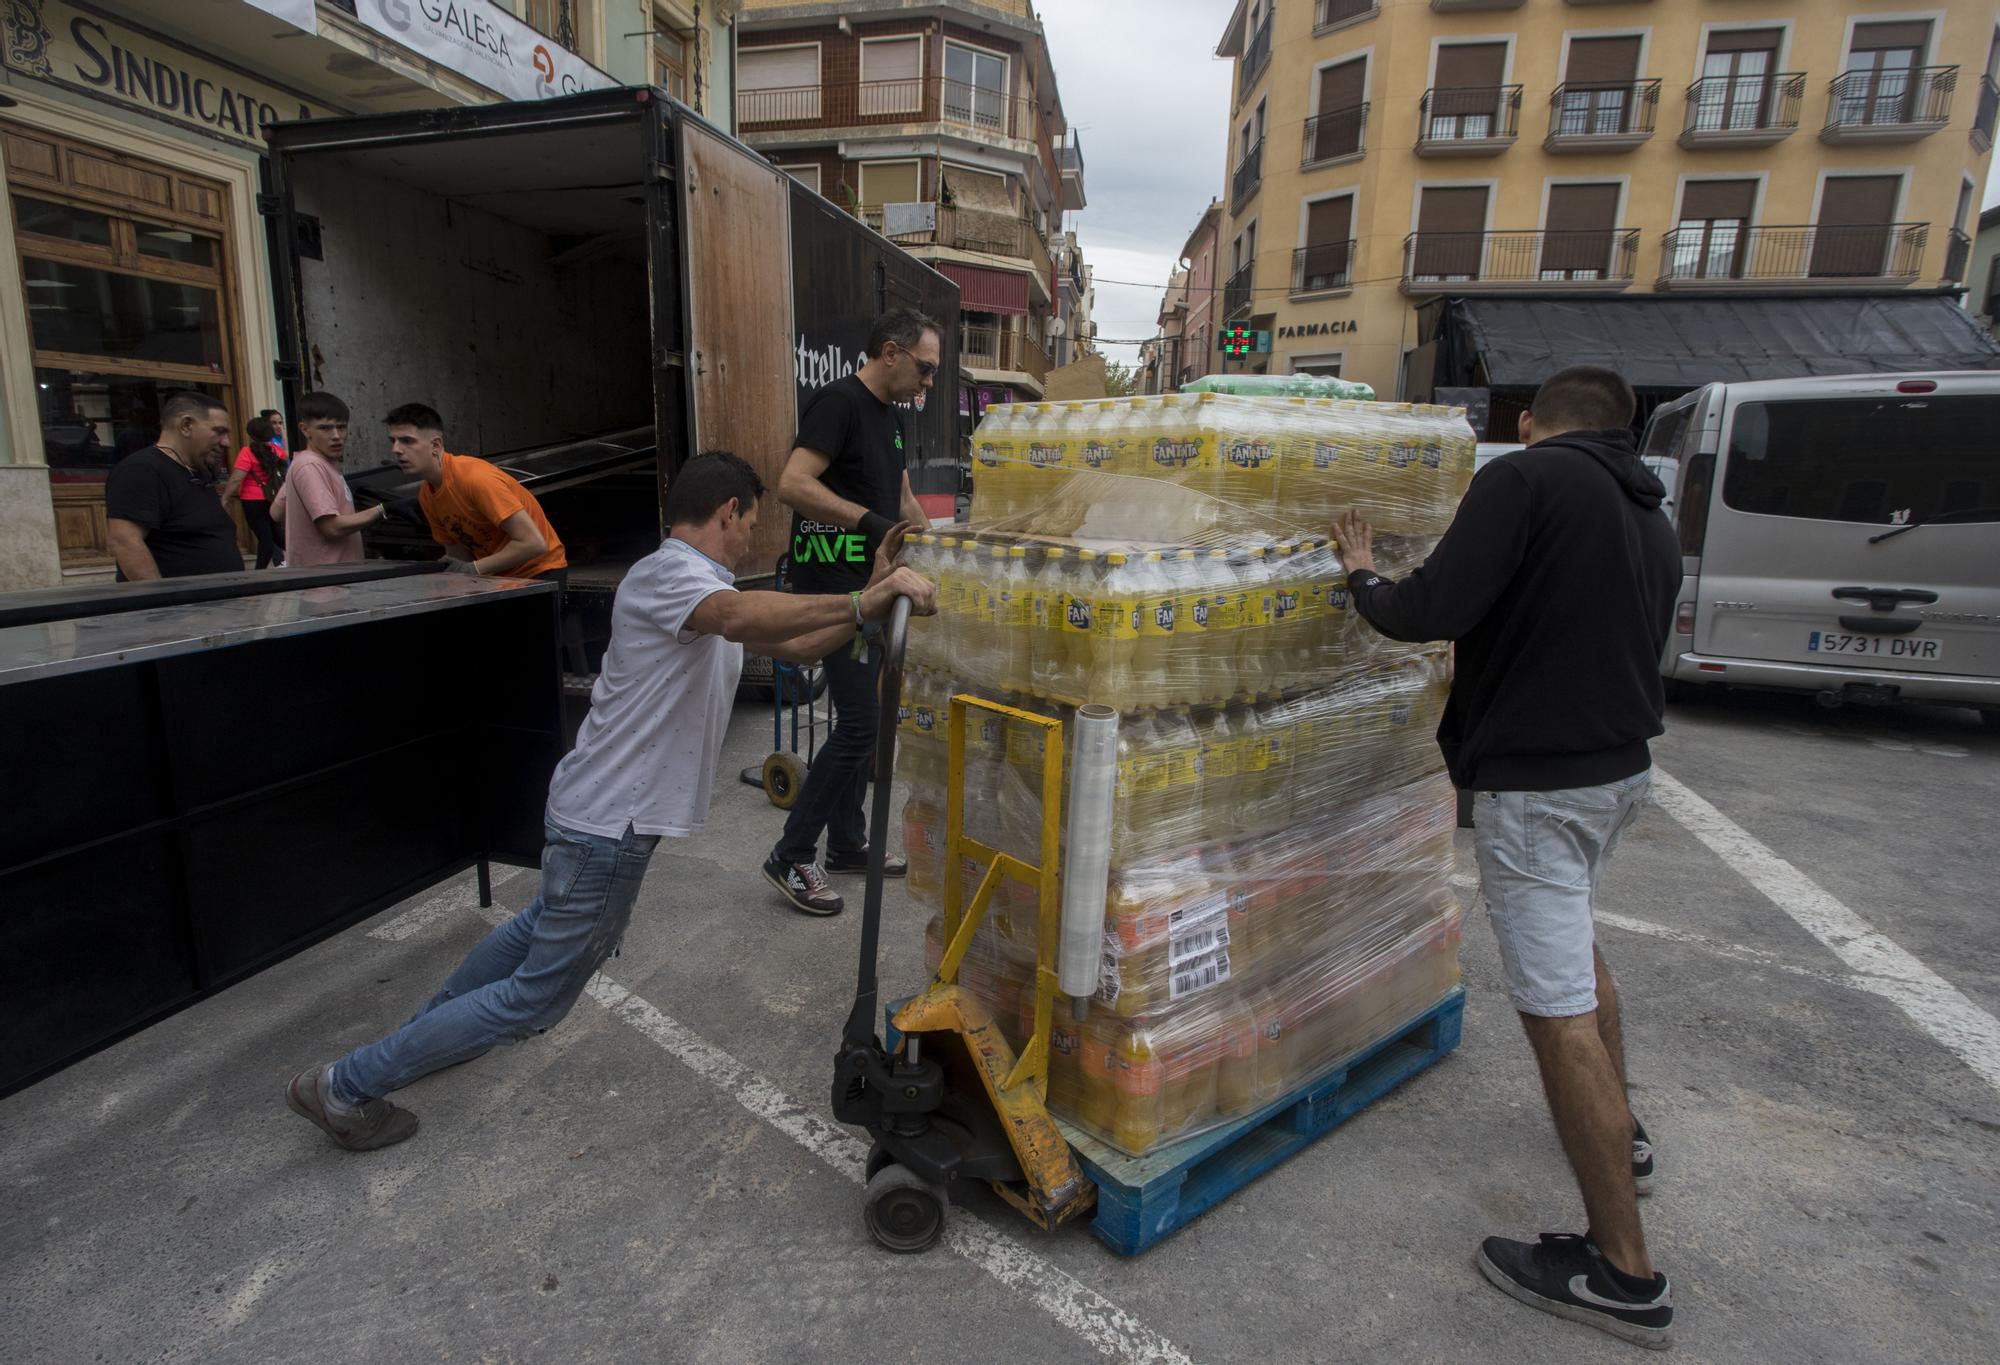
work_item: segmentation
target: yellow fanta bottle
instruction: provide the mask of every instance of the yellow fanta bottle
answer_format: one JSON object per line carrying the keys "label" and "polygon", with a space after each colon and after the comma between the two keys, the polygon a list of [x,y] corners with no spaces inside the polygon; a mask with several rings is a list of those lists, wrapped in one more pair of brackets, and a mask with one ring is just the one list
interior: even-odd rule
{"label": "yellow fanta bottle", "polygon": [[1018,483],[1016,442],[1022,405],[1000,403],[989,405],[973,439],[973,498],[970,515],[975,522],[991,522],[1009,516]]}

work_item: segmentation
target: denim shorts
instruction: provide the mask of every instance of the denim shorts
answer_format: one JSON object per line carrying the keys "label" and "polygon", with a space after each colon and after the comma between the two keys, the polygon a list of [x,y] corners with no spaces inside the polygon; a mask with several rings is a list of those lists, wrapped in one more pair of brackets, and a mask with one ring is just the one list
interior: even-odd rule
{"label": "denim shorts", "polygon": [[1547,1017],[1573,1016],[1595,1010],[1593,895],[1611,854],[1650,790],[1651,770],[1617,782],[1598,786],[1543,792],[1480,792],[1476,798],[1475,845],[1483,896],[1498,943],[1505,987],[1517,1011]]}

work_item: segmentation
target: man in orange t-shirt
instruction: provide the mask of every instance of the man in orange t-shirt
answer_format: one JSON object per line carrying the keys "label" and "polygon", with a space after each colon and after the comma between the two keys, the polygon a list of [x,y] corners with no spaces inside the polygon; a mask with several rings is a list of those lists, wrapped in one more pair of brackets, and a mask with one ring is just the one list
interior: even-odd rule
{"label": "man in orange t-shirt", "polygon": [[397,467],[422,479],[418,500],[435,541],[444,547],[455,571],[477,575],[560,580],[566,578],[567,560],[563,545],[536,499],[517,480],[485,460],[445,453],[441,417],[436,410],[422,403],[409,403],[392,410],[385,419]]}

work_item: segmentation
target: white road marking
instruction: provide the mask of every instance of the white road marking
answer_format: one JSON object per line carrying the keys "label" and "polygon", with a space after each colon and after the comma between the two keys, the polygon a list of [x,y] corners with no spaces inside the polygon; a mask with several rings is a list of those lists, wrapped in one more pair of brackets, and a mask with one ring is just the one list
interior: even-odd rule
{"label": "white road marking", "polygon": [[[961,1208],[953,1212],[942,1243],[1009,1288],[1020,1293],[1103,1354],[1136,1365],[1193,1365],[1190,1357],[1162,1335],[1058,1266]],[[754,1114],[793,1140],[840,1175],[857,1184],[864,1183],[867,1145],[850,1131],[797,1103],[776,1085],[600,972],[587,985],[584,993]],[[455,909],[472,909],[493,923],[503,922],[507,913],[496,909],[478,911],[476,889],[455,888],[372,932],[377,937],[403,938]],[[423,920],[392,935],[386,933],[419,914]]]}
{"label": "white road marking", "polygon": [[1854,984],[1897,1005],[1913,1022],[2000,1090],[2000,1020],[1987,1012],[1678,780],[1656,767],[1652,787],[1654,800],[1729,866],[1835,954],[1855,973]]}
{"label": "white road marking", "polygon": [[[476,875],[468,872],[463,878],[393,919],[368,931],[370,937],[393,942],[404,941],[459,910],[479,909]],[[497,865],[492,868],[490,883],[496,889],[520,876],[527,869]]]}
{"label": "white road marking", "polygon": [[1715,954],[1824,983],[1859,990],[1869,989],[1860,978],[1850,974],[1823,972],[1785,962],[1772,953],[1652,922],[1600,910],[1593,914],[1596,922],[1629,932],[1702,948]]}

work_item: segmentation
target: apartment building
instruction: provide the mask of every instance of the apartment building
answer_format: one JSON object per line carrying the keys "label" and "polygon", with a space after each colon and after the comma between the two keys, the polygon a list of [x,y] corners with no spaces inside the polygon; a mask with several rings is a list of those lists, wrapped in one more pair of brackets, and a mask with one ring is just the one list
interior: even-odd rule
{"label": "apartment building", "polygon": [[[1552,316],[1535,304],[1570,302],[1556,331],[1632,345],[1637,331],[1687,334],[1685,299],[1729,298],[1746,334],[1757,331],[1756,309],[1773,310],[1774,329],[1806,330],[1784,310],[1807,298],[1817,319],[1894,295],[1934,304],[1966,281],[1971,232],[2000,110],[1994,0],[1428,0],[1239,0],[1217,51],[1235,61],[1218,314],[1268,335],[1268,348],[1234,368],[1336,374],[1369,382],[1383,397],[1429,393],[1440,334],[1456,318]],[[1459,381],[1496,383],[1470,364]]]}
{"label": "apartment building", "polygon": [[1050,363],[1051,322],[1061,306],[1052,247],[1064,211],[1084,207],[1082,149],[1067,129],[1043,30],[1028,0],[814,0],[745,0],[737,28],[737,135],[827,198],[855,213],[959,284],[960,412],[971,424],[988,403],[1040,398]]}
{"label": "apartment building", "polygon": [[1057,315],[1052,326],[1051,360],[1055,369],[1096,353],[1095,292],[1093,280],[1094,271],[1086,259],[1074,229],[1065,231],[1054,239],[1054,266],[1058,282]]}

